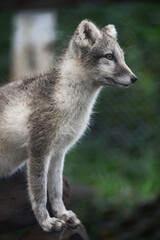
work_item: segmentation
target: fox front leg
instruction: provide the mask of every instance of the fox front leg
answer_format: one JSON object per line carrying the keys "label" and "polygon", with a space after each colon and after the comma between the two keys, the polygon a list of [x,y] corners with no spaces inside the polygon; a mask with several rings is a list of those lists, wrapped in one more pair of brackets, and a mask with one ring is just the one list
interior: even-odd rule
{"label": "fox front leg", "polygon": [[50,166],[48,176],[48,185],[49,197],[52,208],[52,210],[55,216],[62,220],[71,227],[75,227],[79,225],[80,223],[80,221],[75,214],[71,211],[67,211],[65,207],[62,199],[63,189],[63,175],[64,157],[65,153],[58,153],[54,155],[50,163]]}
{"label": "fox front leg", "polygon": [[28,168],[28,181],[29,193],[33,210],[37,220],[44,231],[50,232],[50,231],[54,230],[58,231],[62,230],[65,224],[65,222],[64,221],[54,217],[52,218],[50,217],[46,207],[47,199],[47,180],[48,168],[50,160],[50,156],[45,152],[41,150],[46,148],[44,147],[46,146],[37,146],[35,143],[30,146],[29,153],[30,159],[29,157]]}

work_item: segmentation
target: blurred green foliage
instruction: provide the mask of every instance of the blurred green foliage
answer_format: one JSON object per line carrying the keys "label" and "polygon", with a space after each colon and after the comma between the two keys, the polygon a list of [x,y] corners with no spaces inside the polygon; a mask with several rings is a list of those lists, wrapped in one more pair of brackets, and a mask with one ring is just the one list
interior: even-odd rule
{"label": "blurred green foliage", "polygon": [[71,176],[78,181],[95,186],[102,194],[104,194],[114,202],[121,205],[132,204],[142,199],[152,197],[155,193],[159,192],[160,186],[159,174],[160,168],[159,134],[160,130],[159,90],[160,90],[159,78],[160,68],[160,56],[159,52],[160,42],[160,5],[153,3],[141,3],[125,2],[100,5],[84,5],[67,9],[65,8],[59,10],[58,27],[58,42],[57,46],[58,50],[67,46],[67,43],[80,21],[85,18],[88,18],[97,24],[100,28],[110,23],[115,24],[118,32],[118,40],[124,51],[127,64],[131,67],[132,71],[138,76],[139,80],[134,86],[128,89],[120,89],[108,88],[104,89],[96,104],[95,110],[96,114],[93,114],[90,129],[77,148],[68,155],[65,170],[67,175]]}
{"label": "blurred green foliage", "polygon": [[[160,186],[159,172],[160,170],[160,150],[159,146],[160,118],[160,110],[159,106],[160,102],[160,85],[159,81],[160,67],[160,4],[154,3],[125,2],[123,3],[112,3],[95,5],[91,4],[84,4],[76,7],[62,8],[58,9],[57,40],[56,47],[57,55],[62,54],[67,45],[69,40],[77,26],[82,19],[88,18],[94,22],[100,27],[103,27],[109,23],[114,23],[118,31],[118,36],[119,42],[125,53],[126,62],[139,79],[133,87],[126,89],[107,88],[103,90],[97,102],[95,109],[95,113],[92,117],[90,129],[77,147],[68,154],[64,172],[73,179],[94,186],[101,194],[106,196],[115,203],[122,205],[131,204],[142,199],[151,197],[155,194],[159,192]],[[0,27],[1,31],[0,48],[0,74],[3,80],[4,76],[8,76],[9,56],[12,13],[0,13]]]}
{"label": "blurred green foliage", "polygon": [[2,83],[8,81],[9,72],[10,56],[10,47],[12,28],[11,20],[12,18],[12,13],[10,12],[1,12],[0,15],[0,29],[1,33],[0,42],[0,82]]}

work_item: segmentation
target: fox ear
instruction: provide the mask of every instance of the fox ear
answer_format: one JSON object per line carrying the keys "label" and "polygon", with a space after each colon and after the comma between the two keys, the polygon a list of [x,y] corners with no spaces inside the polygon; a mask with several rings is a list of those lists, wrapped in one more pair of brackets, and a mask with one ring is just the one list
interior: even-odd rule
{"label": "fox ear", "polygon": [[112,24],[110,24],[108,25],[103,28],[102,27],[102,31],[106,32],[107,34],[116,39],[117,39],[117,32],[115,26]]}
{"label": "fox ear", "polygon": [[101,36],[100,30],[90,21],[88,20],[83,20],[79,25],[75,33],[74,38],[75,36],[75,41],[79,46],[90,47],[95,44],[95,43]]}

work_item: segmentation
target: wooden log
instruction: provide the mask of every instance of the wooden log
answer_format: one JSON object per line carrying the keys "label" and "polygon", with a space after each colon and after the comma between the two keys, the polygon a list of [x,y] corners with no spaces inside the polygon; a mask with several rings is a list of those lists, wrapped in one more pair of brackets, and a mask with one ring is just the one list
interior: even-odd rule
{"label": "wooden log", "polygon": [[52,239],[57,240],[89,240],[87,234],[83,225],[82,225],[75,229],[73,229],[69,228],[65,229],[61,232],[46,233],[41,230],[40,227],[36,226],[31,228],[28,232],[21,236],[18,240],[54,240]]}
{"label": "wooden log", "polygon": [[[55,239],[53,240],[68,239],[73,240],[75,239],[84,240],[88,239],[86,232],[83,226],[80,226],[76,229],[72,229],[68,228],[61,232],[46,233],[39,227],[37,222],[34,216],[29,199],[27,188],[27,183],[26,168],[16,173],[15,175],[5,179],[0,179],[0,193],[1,191],[0,200],[0,235],[3,234],[22,229],[26,227],[32,227],[19,239],[23,240],[27,239],[28,240],[36,239],[40,240],[42,239],[46,240]],[[64,180],[63,199],[67,208],[70,201],[70,190],[68,182],[66,177],[64,175],[63,182]],[[50,207],[48,203],[48,208],[50,212]]]}
{"label": "wooden log", "polygon": [[[36,223],[36,220],[32,211],[27,189],[26,173],[26,169],[22,169],[24,170],[18,172],[13,176],[9,178],[3,179],[0,180],[0,193],[1,191],[0,200],[0,233],[4,233],[19,229],[25,227],[29,226]],[[68,182],[65,176],[64,178],[64,193],[63,193],[65,205],[68,206],[70,199],[70,191]]]}

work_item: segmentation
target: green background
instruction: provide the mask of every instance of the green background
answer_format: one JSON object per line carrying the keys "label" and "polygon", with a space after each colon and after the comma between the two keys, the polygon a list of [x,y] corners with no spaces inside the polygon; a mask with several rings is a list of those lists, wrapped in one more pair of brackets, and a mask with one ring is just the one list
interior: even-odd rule
{"label": "green background", "polygon": [[[57,39],[55,49],[58,56],[64,52],[70,38],[81,20],[88,18],[94,22],[100,28],[110,23],[115,24],[118,34],[118,40],[125,53],[125,58],[128,65],[137,76],[139,80],[132,87],[127,89],[105,88],[100,95],[95,106],[90,126],[85,135],[66,157],[65,168],[65,173],[72,181],[90,185],[95,189],[100,196],[106,197],[111,205],[121,208],[125,208],[145,199],[150,199],[159,193],[160,185],[160,180],[159,176],[160,168],[160,149],[159,145],[160,125],[160,54],[160,5],[157,3],[151,3],[126,2],[122,3],[112,3],[95,5],[91,4],[85,4],[77,6],[61,8],[57,10],[58,15],[57,28]],[[5,82],[9,79],[10,63],[11,37],[13,32],[12,25],[12,19],[15,12],[0,12],[0,29],[1,33],[0,44],[0,79],[1,83]]]}
{"label": "green background", "polygon": [[103,90],[97,102],[92,118],[90,127],[86,134],[73,150],[67,157],[65,168],[65,173],[80,182],[94,186],[101,194],[106,196],[113,203],[123,206],[135,204],[136,202],[151,198],[160,190],[160,181],[159,177],[160,167],[159,135],[160,131],[160,107],[159,109],[160,95],[160,79],[159,75],[160,65],[160,5],[153,3],[129,3],[119,3],[99,5],[84,5],[77,7],[60,9],[58,17],[58,29],[57,50],[61,53],[62,46],[65,48],[69,39],[76,27],[82,19],[88,18],[97,24],[100,28],[110,23],[115,24],[118,32],[118,40],[125,53],[125,58],[128,65],[138,77],[138,80],[133,87],[126,89],[107,88]]}

